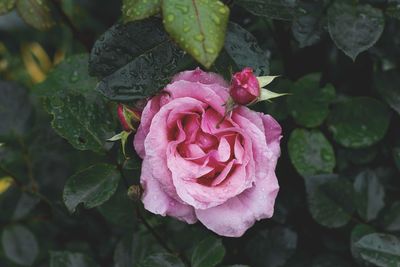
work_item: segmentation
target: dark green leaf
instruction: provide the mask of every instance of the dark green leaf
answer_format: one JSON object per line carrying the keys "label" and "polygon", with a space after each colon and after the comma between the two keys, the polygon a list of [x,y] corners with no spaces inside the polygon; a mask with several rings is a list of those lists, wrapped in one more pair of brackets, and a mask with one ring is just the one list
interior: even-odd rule
{"label": "dark green leaf", "polygon": [[386,7],[385,14],[389,16],[397,19],[400,20],[400,4],[399,0],[388,0],[388,6]]}
{"label": "dark green leaf", "polygon": [[221,2],[217,0],[202,1],[182,0],[170,0],[162,2],[162,10],[165,28],[170,35],[179,45],[199,62],[207,68],[211,66],[217,57],[224,44],[225,37],[229,14],[229,8]]}
{"label": "dark green leaf", "polygon": [[297,0],[239,0],[234,2],[245,8],[250,12],[258,16],[262,16],[271,19],[288,20],[292,20],[297,12]]}
{"label": "dark green leaf", "polygon": [[397,70],[389,71],[377,74],[375,78],[375,85],[378,92],[386,103],[400,115],[400,77]]}
{"label": "dark green leaf", "polygon": [[[10,82],[6,82],[0,81],[0,116],[1,120],[0,127],[0,136],[5,136],[13,134],[23,135],[28,129],[28,121],[32,114],[32,109],[27,92],[24,88],[14,83]],[[14,104],[18,102],[18,105]]]}
{"label": "dark green leaf", "polygon": [[123,0],[122,11],[124,22],[128,22],[147,18],[160,12],[160,8],[161,2],[160,0]]}
{"label": "dark green leaf", "polygon": [[294,19],[292,25],[292,30],[293,36],[299,44],[299,47],[302,48],[312,45],[320,41],[325,31],[326,18],[325,18],[323,13],[324,9],[324,1],[314,1],[310,3],[301,3],[302,13],[299,12],[297,16]]}
{"label": "dark green leaf", "polygon": [[385,228],[388,231],[400,231],[400,201],[397,201],[393,203],[390,208],[385,214],[383,221]]}
{"label": "dark green leaf", "polygon": [[155,93],[168,83],[175,72],[179,62],[183,55],[182,51],[175,46],[164,31],[161,22],[157,19],[146,19],[146,20],[129,23],[124,25],[120,24],[115,25],[103,34],[95,43],[90,56],[89,69],[90,74],[102,78],[97,87],[98,90],[111,100],[120,101],[128,101],[145,98]]}
{"label": "dark green leaf", "polygon": [[356,242],[360,240],[363,237],[367,235],[375,232],[373,228],[371,226],[364,224],[358,224],[352,229],[350,239],[350,247],[352,255],[356,261],[357,263],[361,264],[364,262],[363,261],[359,256],[357,249],[355,246]]}
{"label": "dark green leaf", "polygon": [[284,228],[279,226],[272,229],[268,230],[259,231],[255,237],[249,241],[245,249],[254,267],[262,266],[275,267],[282,266],[294,253],[297,246],[297,234],[289,228]]}
{"label": "dark green leaf", "polygon": [[135,226],[136,222],[135,208],[134,202],[128,198],[127,191],[125,187],[120,185],[116,192],[110,199],[100,206],[98,208],[101,214],[110,222],[121,227],[131,229]]}
{"label": "dark green leaf", "polygon": [[0,15],[4,14],[10,11],[15,7],[16,1],[17,0],[0,0]]}
{"label": "dark green leaf", "polygon": [[329,129],[332,133],[335,140],[340,144],[346,147],[354,148],[358,148],[370,146],[381,140],[384,136],[388,128],[390,120],[390,113],[387,107],[380,102],[372,98],[364,97],[358,97],[336,105],[334,109],[330,114],[328,121]]}
{"label": "dark green leaf", "polygon": [[330,102],[335,98],[335,90],[333,86],[329,84],[322,88],[319,87],[320,74],[309,74],[295,83],[293,89],[289,92],[293,95],[287,96],[287,106],[290,113],[298,124],[307,127],[315,127],[320,125],[328,115]]}
{"label": "dark green leaf", "polygon": [[50,29],[55,23],[53,19],[51,10],[49,0],[18,0],[16,5],[18,12],[25,22],[31,26],[37,29],[42,31]]}
{"label": "dark green leaf", "polygon": [[67,139],[76,149],[83,150],[91,150],[97,152],[104,152],[107,148],[106,140],[112,136],[113,136],[113,124],[110,112],[107,109],[103,100],[99,98],[95,101],[91,101],[81,96],[69,96],[61,99],[55,98],[45,102],[46,108],[49,113],[53,115],[52,126],[59,135]]}
{"label": "dark green leaf", "polygon": [[340,227],[345,225],[349,222],[354,211],[354,194],[352,185],[346,178],[340,178],[336,175],[322,175],[312,176],[305,178],[306,189],[309,208],[312,217],[320,224],[327,227],[334,228]]}
{"label": "dark green leaf", "polygon": [[384,267],[395,267],[399,266],[400,260],[400,239],[395,236],[386,234],[372,233],[361,238],[355,245],[357,252],[362,259],[377,266]]}
{"label": "dark green leaf", "polygon": [[291,133],[288,144],[288,148],[290,159],[292,163],[300,175],[305,176],[327,173],[331,173],[335,165],[335,155],[332,146],[322,133],[316,130],[310,131],[297,128]]}
{"label": "dark green leaf", "polygon": [[65,251],[54,251],[50,252],[50,267],[96,267],[98,266],[92,259],[85,255],[81,253],[76,253]]}
{"label": "dark green leaf", "polygon": [[269,55],[264,51],[260,48],[255,37],[249,32],[237,24],[230,22],[228,25],[228,30],[225,41],[225,50],[236,64],[239,70],[240,70],[246,67],[251,67],[254,71],[257,76],[269,75]]}
{"label": "dark green leaf", "polygon": [[352,267],[351,263],[348,262],[337,255],[333,254],[321,254],[313,259],[311,267]]}
{"label": "dark green leaf", "polygon": [[83,150],[91,150],[97,152],[104,152],[107,146],[106,140],[114,135],[114,125],[112,117],[107,107],[105,102],[101,97],[94,89],[96,85],[96,79],[89,77],[87,73],[88,59],[88,55],[84,54],[73,56],[67,59],[53,70],[45,81],[37,87],[37,93],[41,96],[46,97],[45,104],[47,111],[53,115],[52,126],[59,135],[67,139],[76,149]]}
{"label": "dark green leaf", "polygon": [[215,266],[220,263],[223,259],[225,254],[225,249],[220,239],[216,239],[212,237],[210,237],[201,241],[196,247],[193,252],[191,262],[193,267],[211,267]]}
{"label": "dark green leaf", "polygon": [[393,155],[395,162],[396,165],[399,170],[400,170],[400,148],[398,147],[396,148],[394,148],[393,151]]}
{"label": "dark green leaf", "polygon": [[139,267],[183,267],[185,266],[179,258],[171,254],[163,253],[158,253],[152,255],[148,257],[142,262],[139,265]]}
{"label": "dark green leaf", "polygon": [[12,261],[20,265],[27,266],[32,265],[39,253],[38,244],[35,237],[32,232],[28,229],[21,225],[12,225],[5,228],[2,233],[2,245],[6,256]]}
{"label": "dark green leaf", "polygon": [[330,35],[337,47],[343,51],[347,55],[354,60],[358,54],[368,49],[375,44],[380,37],[383,31],[385,22],[383,14],[380,10],[367,5],[358,5],[358,6],[342,3],[338,3],[329,9],[328,18],[328,26]]}
{"label": "dark green leaf", "polygon": [[23,192],[20,197],[14,210],[13,216],[12,216],[14,220],[19,220],[28,215],[37,204],[39,203],[40,199],[37,197],[33,195]]}
{"label": "dark green leaf", "polygon": [[361,172],[356,178],[354,182],[355,197],[355,201],[358,212],[362,218],[368,221],[372,220],[376,218],[379,212],[385,205],[384,201],[385,193],[384,189],[377,176],[373,171],[367,170],[368,171]]}
{"label": "dark green leaf", "polygon": [[77,173],[69,178],[65,186],[63,196],[64,202],[70,212],[74,212],[78,204],[83,203],[86,208],[92,208],[100,205],[109,199],[116,191],[121,176],[114,166],[106,164],[97,164]]}

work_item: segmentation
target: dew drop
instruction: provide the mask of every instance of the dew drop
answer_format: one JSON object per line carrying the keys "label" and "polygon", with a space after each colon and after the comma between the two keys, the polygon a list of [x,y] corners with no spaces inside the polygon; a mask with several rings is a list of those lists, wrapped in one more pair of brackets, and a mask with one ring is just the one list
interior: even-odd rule
{"label": "dew drop", "polygon": [[200,42],[204,40],[205,38],[203,34],[198,34],[195,36],[195,40],[200,41]]}
{"label": "dew drop", "polygon": [[172,14],[168,14],[166,18],[166,21],[169,22],[173,22],[174,20],[174,15]]}

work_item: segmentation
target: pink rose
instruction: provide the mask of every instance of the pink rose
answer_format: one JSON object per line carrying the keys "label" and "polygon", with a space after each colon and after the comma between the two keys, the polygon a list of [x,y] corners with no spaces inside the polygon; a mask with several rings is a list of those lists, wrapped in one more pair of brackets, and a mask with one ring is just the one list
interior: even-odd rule
{"label": "pink rose", "polygon": [[239,72],[238,72],[233,75],[230,90],[230,94],[235,103],[242,105],[247,105],[252,103],[256,101],[260,95],[260,86],[259,82],[254,74],[252,68],[246,68]]}
{"label": "pink rose", "polygon": [[179,73],[160,95],[153,97],[147,104],[142,113],[141,122],[134,140],[135,149],[143,160],[141,182],[144,192],[142,199],[145,208],[152,213],[171,216],[192,224],[198,220],[208,228],[222,236],[239,237],[258,220],[273,216],[274,204],[279,188],[275,172],[276,163],[280,153],[279,143],[281,136],[281,127],[271,116],[255,112],[243,106],[234,109],[230,117],[226,118],[219,124],[225,113],[225,104],[229,96],[229,86],[219,75],[196,70]]}

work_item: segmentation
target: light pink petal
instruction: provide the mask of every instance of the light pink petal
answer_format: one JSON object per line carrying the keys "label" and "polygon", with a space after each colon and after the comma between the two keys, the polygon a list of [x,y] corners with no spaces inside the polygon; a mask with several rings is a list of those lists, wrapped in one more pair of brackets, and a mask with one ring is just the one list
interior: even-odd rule
{"label": "light pink petal", "polygon": [[248,189],[238,196],[231,199],[219,206],[201,210],[197,209],[195,210],[197,218],[209,229],[222,236],[235,237],[239,237],[258,220],[272,217],[274,210],[274,205],[277,193],[279,188],[277,180],[273,171],[268,176],[256,181],[252,188]]}
{"label": "light pink petal", "polygon": [[239,138],[237,135],[235,140],[234,147],[234,154],[237,161],[240,165],[243,161],[244,156],[245,152],[244,149],[239,140]]}
{"label": "light pink petal", "polygon": [[275,119],[269,115],[267,115],[260,113],[260,117],[262,118],[264,127],[265,130],[267,143],[269,147],[273,152],[277,159],[280,155],[280,139],[282,138],[281,134],[282,130],[281,127]]}
{"label": "light pink petal", "polygon": [[144,159],[142,166],[141,179],[141,184],[144,189],[144,193],[142,199],[145,209],[153,213],[158,214],[164,216],[169,215],[191,224],[197,221],[194,210],[191,206],[181,203],[175,200],[166,194],[163,190],[159,182],[152,175],[151,167],[149,164],[148,160]]}
{"label": "light pink petal", "polygon": [[213,180],[211,185],[213,186],[217,186],[218,185],[223,181],[224,181],[228,174],[232,169],[234,162],[234,160],[233,160],[228,163],[220,174]]}
{"label": "light pink petal", "polygon": [[178,81],[183,80],[193,82],[198,82],[204,84],[212,85],[213,84],[217,84],[224,87],[229,87],[228,83],[219,75],[215,73],[202,71],[199,67],[194,70],[181,72],[175,76],[172,80],[172,83]]}
{"label": "light pink petal", "polygon": [[164,190],[172,197],[177,197],[175,188],[173,184],[171,172],[167,164],[167,160],[170,156],[167,153],[168,144],[172,141],[168,139],[169,130],[167,126],[167,120],[169,113],[173,110],[176,112],[183,112],[188,111],[201,110],[204,108],[204,104],[192,98],[180,98],[173,100],[167,104],[161,107],[160,111],[154,116],[150,128],[150,130],[144,142],[146,154],[146,158],[148,159],[150,165],[153,166],[152,170],[152,174],[162,185]]}
{"label": "light pink petal", "polygon": [[224,136],[220,140],[220,142],[218,148],[218,161],[223,162],[224,162],[228,161],[231,155],[231,150],[230,145]]}
{"label": "light pink petal", "polygon": [[202,102],[207,104],[218,112],[218,113],[223,115],[225,113],[225,109],[224,105],[229,95],[227,90],[228,89],[217,84],[212,84],[208,85],[196,82],[191,82],[184,80],[180,80],[168,85],[165,89],[166,92],[169,93],[172,98],[175,99],[186,97],[194,98]]}

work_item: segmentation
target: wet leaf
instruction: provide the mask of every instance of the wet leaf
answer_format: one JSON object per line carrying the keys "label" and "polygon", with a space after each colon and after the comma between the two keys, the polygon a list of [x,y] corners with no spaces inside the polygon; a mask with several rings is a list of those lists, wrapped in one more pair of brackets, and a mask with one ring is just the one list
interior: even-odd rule
{"label": "wet leaf", "polygon": [[400,201],[396,201],[391,205],[389,209],[385,214],[383,221],[384,226],[387,231],[400,231]]}
{"label": "wet leaf", "polygon": [[29,25],[39,30],[45,31],[49,29],[55,25],[55,23],[53,19],[49,0],[18,0],[16,6],[18,12],[25,22]]}
{"label": "wet leaf", "polygon": [[0,0],[0,15],[7,13],[12,10],[15,6],[16,2],[16,0]]}
{"label": "wet leaf", "polygon": [[288,20],[292,20],[297,12],[296,8],[298,4],[298,0],[237,0],[237,4],[247,9],[247,10],[255,15],[260,16],[266,17],[271,19]]}
{"label": "wet leaf", "polygon": [[216,0],[201,1],[183,0],[171,0],[162,2],[162,9],[164,25],[166,30],[179,45],[205,67],[208,68],[213,64],[224,44],[225,37],[229,14],[229,8],[220,1]]}
{"label": "wet leaf", "polygon": [[96,267],[98,266],[92,259],[85,255],[81,253],[77,253],[65,251],[51,251],[50,254],[50,267]]}
{"label": "wet leaf", "polygon": [[225,255],[225,249],[220,239],[216,239],[212,237],[210,237],[201,241],[195,248],[192,255],[191,262],[193,267],[213,267],[219,264],[223,259]]}
{"label": "wet leaf", "polygon": [[397,70],[392,70],[387,72],[379,73],[375,77],[375,85],[376,89],[386,103],[394,110],[400,115],[400,78]]}
{"label": "wet leaf", "polygon": [[161,0],[123,0],[122,11],[123,18],[124,22],[128,22],[147,18],[160,12],[160,10]]}
{"label": "wet leaf", "polygon": [[137,266],[140,267],[183,267],[185,266],[179,258],[171,254],[163,253],[158,253],[149,256],[142,262]]}

